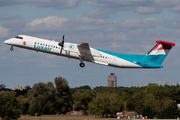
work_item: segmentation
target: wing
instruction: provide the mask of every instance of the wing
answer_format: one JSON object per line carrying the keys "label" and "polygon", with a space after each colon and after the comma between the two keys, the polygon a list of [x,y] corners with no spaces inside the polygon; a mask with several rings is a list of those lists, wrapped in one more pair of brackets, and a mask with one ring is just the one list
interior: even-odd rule
{"label": "wing", "polygon": [[89,49],[89,44],[86,42],[82,42],[84,43],[80,43],[80,44],[76,46],[78,47],[86,49]]}
{"label": "wing", "polygon": [[77,48],[78,48],[81,55],[86,55],[84,56],[88,55],[89,56],[99,57],[102,55],[98,52],[99,51],[93,48],[90,48],[88,43],[84,42],[82,44],[81,42],[78,46],[77,44]]}

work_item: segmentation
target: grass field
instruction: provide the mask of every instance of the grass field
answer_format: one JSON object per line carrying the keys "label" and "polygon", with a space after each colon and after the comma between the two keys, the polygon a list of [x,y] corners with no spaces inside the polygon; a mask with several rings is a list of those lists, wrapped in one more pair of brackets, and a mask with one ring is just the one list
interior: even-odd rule
{"label": "grass field", "polygon": [[[94,115],[80,116],[76,116],[62,115],[45,115],[34,117],[36,116],[22,115],[20,119],[17,120],[115,120],[118,118],[95,118],[95,117]],[[119,119],[123,120],[127,120],[128,119],[122,118]]]}

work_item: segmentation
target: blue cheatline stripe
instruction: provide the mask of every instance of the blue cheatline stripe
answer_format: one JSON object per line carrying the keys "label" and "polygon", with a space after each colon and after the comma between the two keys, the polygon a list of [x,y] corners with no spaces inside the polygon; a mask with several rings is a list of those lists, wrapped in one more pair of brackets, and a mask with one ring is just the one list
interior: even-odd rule
{"label": "blue cheatline stripe", "polygon": [[108,51],[97,49],[96,50],[106,53],[110,55],[116,56],[117,57],[128,61],[141,66],[144,67],[156,67],[154,68],[158,67],[156,68],[162,67],[161,64],[165,58],[167,56],[165,55],[144,55],[128,54],[121,54]]}

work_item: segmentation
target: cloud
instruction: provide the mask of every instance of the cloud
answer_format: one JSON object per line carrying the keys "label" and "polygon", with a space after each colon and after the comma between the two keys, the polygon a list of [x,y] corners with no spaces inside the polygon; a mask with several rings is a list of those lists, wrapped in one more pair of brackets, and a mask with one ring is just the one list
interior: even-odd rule
{"label": "cloud", "polygon": [[135,10],[136,13],[145,14],[149,14],[154,13],[152,14],[157,13],[163,12],[162,11],[162,9],[161,8],[151,7],[136,7]]}
{"label": "cloud", "polygon": [[[25,34],[37,37],[49,39],[54,39],[60,41],[62,36],[60,35],[66,34],[65,40],[71,42],[79,43],[84,42],[88,42],[93,47],[102,49],[106,46],[105,50],[115,51],[119,49],[128,53],[133,53],[130,48],[134,46],[133,42],[138,45],[137,43],[144,41],[154,41],[158,39],[167,40],[171,40],[172,37],[178,38],[179,31],[174,30],[168,31],[166,29],[162,29],[158,30],[157,27],[169,27],[165,25],[170,21],[166,20],[161,20],[153,18],[147,18],[139,20],[137,19],[128,19],[124,21],[109,22],[104,19],[89,17],[83,14],[76,17],[70,20],[62,17],[50,16],[43,18],[39,19],[35,19],[28,23],[26,23],[20,20],[16,20],[11,23],[6,24],[6,26],[12,34],[16,35],[19,34]],[[178,19],[175,24],[171,27],[177,27],[176,24],[178,24]],[[138,47],[136,52],[142,51]],[[127,43],[132,43],[125,46],[123,46]],[[145,49],[145,52],[149,51]],[[116,47],[111,47],[116,45]],[[119,45],[123,45],[119,47]]]}
{"label": "cloud", "polygon": [[28,1],[29,3],[35,6],[44,7],[54,7],[60,9],[68,8],[73,7],[78,5],[82,0],[41,0],[39,1],[35,0],[32,2],[30,1],[32,0]]}
{"label": "cloud", "polygon": [[1,27],[0,25],[0,37],[5,38],[3,37],[7,37],[9,33],[9,29],[4,27]]}
{"label": "cloud", "polygon": [[153,0],[154,3],[158,6],[171,7],[175,6],[179,4],[180,4],[180,1],[178,0]]}
{"label": "cloud", "polygon": [[154,28],[159,25],[161,25],[164,23],[162,22],[164,21],[153,18],[146,18],[142,20],[132,19],[128,19],[124,21],[119,21],[115,22],[120,28],[124,29],[124,30],[128,28],[128,29],[132,29],[145,28]]}
{"label": "cloud", "polygon": [[[123,10],[133,10],[137,13],[142,14],[157,14],[161,13],[164,8],[169,8],[169,10],[175,12],[179,12],[180,10],[179,5],[180,7],[180,1],[178,0],[110,0],[112,1],[106,0],[90,0],[92,1],[87,1],[87,4],[91,6],[95,6],[101,9],[101,11],[105,11],[107,12],[103,14],[118,12],[116,11]],[[95,16],[97,14],[96,12]]]}
{"label": "cloud", "polygon": [[25,21],[24,21],[20,19],[14,19],[13,21],[9,23],[5,23],[3,26],[7,28],[12,28],[19,29],[19,30],[26,26],[26,25]]}
{"label": "cloud", "polygon": [[170,11],[179,12],[180,12],[180,4],[177,5],[177,6],[170,8]]}
{"label": "cloud", "polygon": [[110,12],[111,14],[111,11],[103,9],[99,9],[101,10],[97,9],[95,10],[89,11],[84,13],[83,16],[88,16],[90,18],[101,18],[102,19],[109,18],[109,16],[108,16]]}
{"label": "cloud", "polygon": [[7,16],[9,15],[4,15],[0,14],[0,20],[8,20],[17,18],[18,17]]}
{"label": "cloud", "polygon": [[141,4],[142,6],[143,2],[145,6],[145,2],[146,3],[151,1],[145,0],[110,0],[112,1],[106,0],[90,0],[92,1],[87,1],[87,4],[92,6],[105,7],[119,7],[117,6],[121,7],[125,7],[130,6],[128,7],[133,6],[139,4]]}
{"label": "cloud", "polygon": [[155,7],[153,6],[155,5],[153,0],[110,0],[112,1],[106,0],[92,0],[87,2],[88,5],[100,7],[106,10],[110,10],[114,12],[118,10],[135,10],[136,13],[147,13],[145,14],[161,12],[161,8]]}
{"label": "cloud", "polygon": [[58,31],[61,30],[64,23],[68,21],[68,19],[54,16],[47,16],[49,17],[39,19],[35,19],[31,22],[26,24],[27,25],[26,27],[27,31],[52,31],[50,30],[56,31],[54,30]]}
{"label": "cloud", "polygon": [[103,19],[96,19],[85,16],[80,15],[75,18],[69,21],[70,22],[66,25],[69,26],[65,28],[71,28],[68,30],[72,29],[71,30],[77,31],[75,30],[82,31],[87,31],[98,30],[103,29],[104,25],[105,23],[106,25],[106,21]]}
{"label": "cloud", "polygon": [[35,6],[42,7],[55,7],[53,8],[61,9],[73,7],[78,5],[83,0],[25,0],[27,1],[21,0],[12,0],[14,1],[10,0],[1,0],[1,2],[0,6],[7,6],[16,4],[20,4],[27,3]]}
{"label": "cloud", "polygon": [[178,18],[179,19],[166,20],[164,23],[164,27],[169,28],[171,28],[180,29],[180,25],[179,22],[180,24],[180,19]]}

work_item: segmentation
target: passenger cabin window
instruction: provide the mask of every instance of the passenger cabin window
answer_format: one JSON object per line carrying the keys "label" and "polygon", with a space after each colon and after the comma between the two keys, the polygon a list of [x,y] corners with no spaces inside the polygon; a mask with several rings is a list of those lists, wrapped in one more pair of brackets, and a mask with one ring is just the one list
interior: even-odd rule
{"label": "passenger cabin window", "polygon": [[19,39],[23,39],[23,37],[16,36],[15,38]]}

